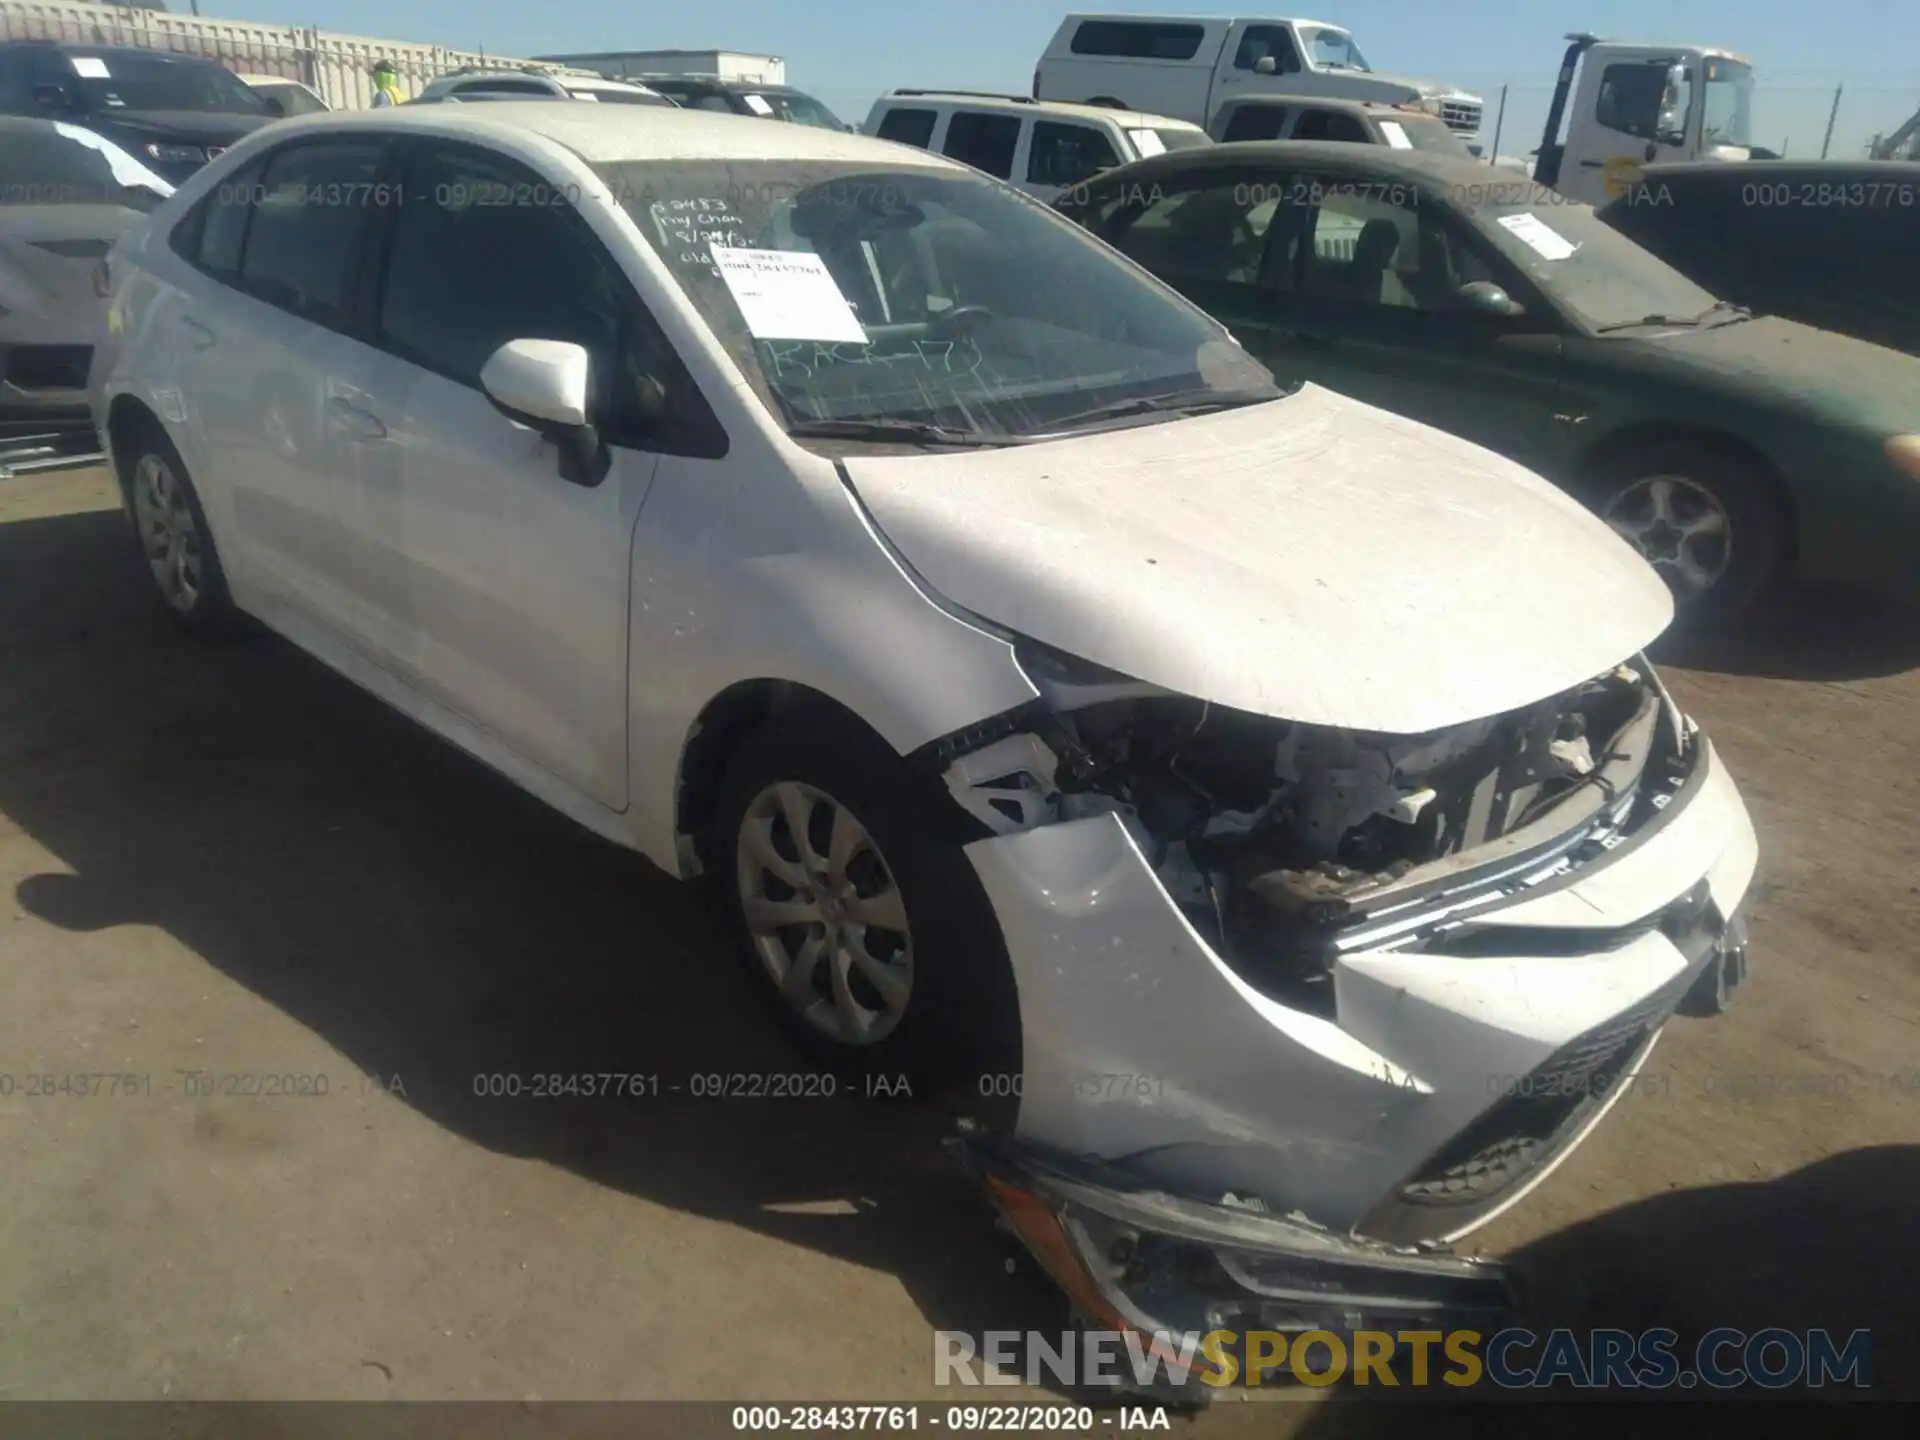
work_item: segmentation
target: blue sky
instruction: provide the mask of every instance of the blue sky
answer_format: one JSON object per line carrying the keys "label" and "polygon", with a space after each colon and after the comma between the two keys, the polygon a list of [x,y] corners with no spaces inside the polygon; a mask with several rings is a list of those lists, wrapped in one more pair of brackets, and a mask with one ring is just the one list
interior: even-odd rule
{"label": "blue sky", "polygon": [[[639,0],[578,0],[544,5],[502,0],[200,0],[203,15],[320,27],[355,34],[514,54],[620,49],[717,47],[783,55],[791,83],[814,93],[856,123],[880,91],[896,84],[1028,90],[1035,61],[1068,9],[1214,14],[1303,14],[1283,3],[1236,11],[1229,5],[1188,0],[1083,0],[1055,7],[1019,0],[705,0],[694,4]],[[1503,152],[1524,152],[1536,145],[1565,31],[1590,30],[1621,40],[1723,44],[1748,55],[1758,71],[1757,140],[1799,155],[1817,152],[1836,83],[1847,82],[1833,153],[1856,156],[1870,133],[1895,126],[1920,104],[1920,4],[1912,0],[1826,0],[1817,6],[1776,0],[1466,0],[1312,0],[1303,13],[1346,25],[1375,66],[1475,88],[1488,99],[1488,135],[1500,87],[1510,86]]]}

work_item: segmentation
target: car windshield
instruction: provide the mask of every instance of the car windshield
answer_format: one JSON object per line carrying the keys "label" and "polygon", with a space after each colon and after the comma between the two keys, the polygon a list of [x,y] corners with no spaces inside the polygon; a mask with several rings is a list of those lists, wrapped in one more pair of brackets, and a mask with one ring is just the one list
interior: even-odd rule
{"label": "car windshield", "polygon": [[1284,394],[1219,325],[1118,258],[1084,231],[1016,191],[977,175],[942,169],[819,161],[648,162],[596,166],[710,327],[784,425],[935,426],[980,440],[1002,441],[1078,424],[1084,412],[1120,404],[1152,412],[1160,404],[1242,403]]}
{"label": "car windshield", "polygon": [[0,217],[14,205],[111,205],[150,213],[174,187],[114,143],[83,129],[57,124],[0,123]]}
{"label": "car windshield", "polygon": [[1157,139],[1162,151],[1173,151],[1204,146],[1211,143],[1206,133],[1196,128],[1178,127],[1153,127],[1151,132]]}
{"label": "car windshield", "polygon": [[1347,32],[1327,27],[1303,27],[1303,34],[1307,41],[1313,62],[1320,67],[1370,72],[1370,67]]}
{"label": "car windshield", "polygon": [[1714,57],[1706,59],[1701,142],[1708,145],[1750,147],[1752,143],[1752,107],[1754,84],[1751,66],[1730,59]]}
{"label": "car windshield", "polygon": [[97,56],[73,55],[67,57],[74,73],[72,82],[93,109],[159,111],[192,111],[259,115],[269,113],[261,97],[227,70],[209,63],[121,51]]}
{"label": "car windshield", "polygon": [[286,82],[277,84],[258,84],[252,87],[263,96],[279,101],[285,115],[289,117],[324,112],[328,107],[315,95],[302,85]]}
{"label": "car windshield", "polygon": [[758,114],[757,101],[767,106],[776,118],[790,122],[830,130],[845,131],[846,125],[822,103],[807,95],[797,92],[757,92],[750,91],[742,93],[742,101]]}
{"label": "car windshield", "polygon": [[[1387,144],[1395,148],[1408,148],[1424,152],[1470,158],[1473,154],[1463,139],[1443,122],[1429,115],[1414,113],[1397,113],[1381,116],[1378,122]],[[1403,147],[1395,142],[1403,138],[1407,144]]]}
{"label": "car windshield", "polygon": [[1568,200],[1537,182],[1516,177],[1452,186],[1448,197],[1472,215],[1483,234],[1534,281],[1591,328],[1628,327],[1655,317],[1684,324],[1714,310],[1717,298],[1599,219],[1592,207]]}

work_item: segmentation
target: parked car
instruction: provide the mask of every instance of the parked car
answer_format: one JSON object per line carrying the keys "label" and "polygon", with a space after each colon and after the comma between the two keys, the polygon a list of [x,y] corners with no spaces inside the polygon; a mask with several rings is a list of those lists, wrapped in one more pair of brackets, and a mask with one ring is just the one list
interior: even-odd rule
{"label": "parked car", "polygon": [[1047,200],[1099,172],[1147,156],[1209,143],[1205,132],[1187,122],[1139,112],[1035,101],[1027,97],[896,88],[876,101],[863,128],[868,135],[944,154]]}
{"label": "parked car", "polygon": [[199,57],[169,51],[49,41],[0,42],[0,113],[59,121],[90,129],[134,156],[176,184],[243,136],[277,117],[276,108],[218,64]]}
{"label": "parked car", "polygon": [[1758,168],[1709,162],[1647,167],[1633,188],[1599,210],[1598,217],[1709,291],[1750,308],[1920,356],[1920,162],[1772,162]]}
{"label": "parked car", "polygon": [[1121,14],[1072,14],[1065,18],[1037,65],[1033,83],[1034,98],[1138,108],[1178,117],[1212,130],[1218,110],[1230,100],[1244,95],[1280,93],[1414,105],[1427,110],[1469,139],[1478,134],[1484,109],[1480,98],[1443,85],[1375,72],[1345,28],[1313,20]]}
{"label": "parked car", "polygon": [[1113,245],[1232,325],[1244,344],[1284,379],[1307,379],[1492,447],[1563,484],[1642,550],[1696,621],[1728,618],[1786,572],[1867,583],[1899,594],[1920,593],[1920,554],[1909,541],[1920,521],[1920,360],[1723,302],[1598,220],[1591,209],[1525,178],[1448,157],[1370,146],[1270,142],[1187,152],[1112,170],[1059,202]]}
{"label": "parked car", "polygon": [[325,112],[331,108],[319,94],[303,82],[279,76],[239,73],[236,77],[270,102],[278,105],[280,114],[288,117]]}
{"label": "parked car", "polygon": [[545,67],[537,69],[482,67],[450,72],[433,78],[408,104],[510,100],[565,99],[671,108],[676,102],[657,91],[637,82],[612,80],[591,72]]}
{"label": "parked car", "polygon": [[1414,107],[1369,101],[1337,100],[1287,95],[1254,95],[1225,101],[1216,112],[1208,133],[1217,141],[1232,142],[1291,139],[1371,144],[1473,158],[1469,144],[1441,120]]}
{"label": "parked car", "polygon": [[173,187],[150,168],[103,137],[63,122],[0,116],[0,434],[34,431],[91,433],[86,386],[92,351],[107,308],[96,287],[96,271],[114,243],[172,193]]}
{"label": "parked car", "polygon": [[[752,986],[825,1074],[926,1078],[972,1057],[1021,1095],[1017,1118],[975,1146],[1023,1235],[1090,1273],[1062,1278],[1133,1324],[1184,1329],[1210,1305],[1258,1326],[1304,1258],[1321,1300],[1286,1291],[1289,1325],[1488,1313],[1498,1269],[1412,1247],[1459,1236],[1520,1197],[1589,1131],[1682,999],[1711,1009],[1742,970],[1755,834],[1727,769],[1640,656],[1673,614],[1667,590],[1608,528],[1510,460],[1316,387],[1282,388],[1216,322],[1044,207],[941,156],[811,127],[532,102],[506,107],[397,108],[287,120],[238,147],[167,203],[112,259],[110,336],[94,362],[94,403],[158,599],[192,631],[250,614],[591,829],[681,876],[714,875]],[[1127,1225],[1151,1280],[1101,1260]],[[353,207],[299,203],[336,184],[369,197]],[[487,204],[495,193],[577,196],[564,205]]]}
{"label": "parked car", "polygon": [[818,99],[792,87],[746,79],[676,73],[648,73],[639,77],[645,84],[670,97],[683,108],[703,110],[784,121],[828,130],[847,131],[854,130]]}

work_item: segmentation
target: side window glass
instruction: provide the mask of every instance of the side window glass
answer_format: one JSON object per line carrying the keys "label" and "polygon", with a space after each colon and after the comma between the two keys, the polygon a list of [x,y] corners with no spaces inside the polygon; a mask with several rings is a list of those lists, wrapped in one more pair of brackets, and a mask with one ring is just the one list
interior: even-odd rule
{"label": "side window glass", "polygon": [[1279,139],[1284,134],[1288,110],[1285,106],[1247,104],[1236,108],[1232,114],[1223,137],[1223,143]]}
{"label": "side window glass", "polygon": [[1030,183],[1065,187],[1075,185],[1102,170],[1119,165],[1119,158],[1107,137],[1098,130],[1086,126],[1039,121],[1033,127],[1027,176]]}
{"label": "side window glass", "polygon": [[1009,179],[1022,121],[1016,116],[955,111],[950,118],[943,149],[947,156],[1002,179]]}
{"label": "side window glass", "polygon": [[247,167],[228,182],[217,186],[201,203],[198,209],[200,219],[192,252],[185,257],[203,271],[216,277],[231,278],[239,274],[243,244],[251,203],[259,193],[262,165],[255,163]]}
{"label": "side window glass", "polygon": [[924,149],[929,148],[937,116],[935,110],[896,108],[886,113],[877,129],[877,138],[905,144]]}
{"label": "side window glass", "polygon": [[1636,62],[1610,65],[1603,72],[1596,102],[1594,119],[1601,126],[1645,140],[1655,140],[1654,130],[1667,86],[1667,72],[1664,66]]}
{"label": "side window glass", "polygon": [[1156,195],[1112,241],[1116,248],[1150,272],[1170,281],[1189,280],[1253,285],[1258,282],[1268,229],[1279,207],[1279,184],[1224,184]]}
{"label": "side window glass", "polygon": [[372,202],[384,157],[384,145],[378,141],[328,140],[290,146],[269,157],[257,192],[253,195],[239,270],[241,285],[263,300],[321,324],[343,329],[348,322],[360,244],[374,211]]}
{"label": "side window glass", "polygon": [[1290,33],[1286,26],[1264,25],[1249,25],[1243,32],[1234,60],[1234,69],[1267,74],[1295,73],[1300,67]]}
{"label": "side window glass", "polygon": [[30,91],[26,83],[25,54],[19,51],[0,51],[0,110],[15,111],[24,109],[30,104]]}
{"label": "side window glass", "polygon": [[[725,436],[670,347],[597,237],[573,212],[564,191],[505,158],[451,146],[426,150],[411,168],[382,283],[377,325],[383,343],[406,358],[476,390],[482,368],[499,347],[512,339],[550,339],[580,344],[591,354],[595,419],[613,442],[631,444],[644,431],[654,435],[646,447],[700,455],[725,453]],[[643,419],[643,381],[658,382],[677,431],[670,444],[661,443],[659,426]]]}
{"label": "side window glass", "polygon": [[[1422,260],[1432,260],[1431,246],[1423,248],[1419,211],[1410,207],[1396,206],[1362,193],[1323,193],[1311,221],[1309,253],[1302,287],[1303,294],[1370,307],[1382,306],[1410,309],[1444,309],[1447,303],[1429,292],[1445,286],[1444,278],[1435,267],[1422,272]],[[1421,304],[1422,295],[1433,303]]]}

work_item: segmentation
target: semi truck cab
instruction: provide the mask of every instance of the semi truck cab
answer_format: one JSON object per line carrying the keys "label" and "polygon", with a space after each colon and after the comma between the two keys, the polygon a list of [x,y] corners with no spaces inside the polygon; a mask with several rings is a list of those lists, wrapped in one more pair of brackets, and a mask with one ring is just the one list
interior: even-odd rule
{"label": "semi truck cab", "polygon": [[1744,161],[1752,157],[1753,68],[1742,56],[1718,47],[1633,45],[1604,41],[1594,35],[1572,34],[1560,70],[1533,177],[1572,198],[1598,206],[1626,191],[1646,164],[1686,160]]}

